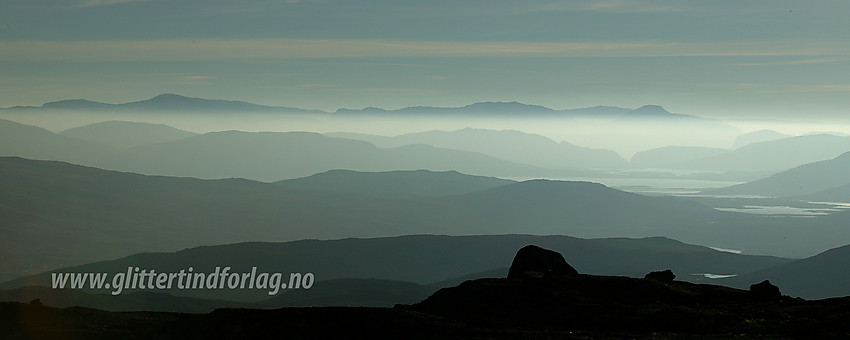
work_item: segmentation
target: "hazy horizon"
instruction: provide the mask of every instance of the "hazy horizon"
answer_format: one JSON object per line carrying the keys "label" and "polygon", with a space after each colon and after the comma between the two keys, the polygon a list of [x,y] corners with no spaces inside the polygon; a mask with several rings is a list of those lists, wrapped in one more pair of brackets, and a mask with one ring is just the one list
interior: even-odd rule
{"label": "hazy horizon", "polygon": [[[318,330],[345,333],[363,317],[369,329],[446,324],[454,337],[532,337],[536,334],[596,337],[581,327],[636,327],[633,332],[604,333],[619,336],[697,335],[718,338],[780,335],[792,327],[849,333],[841,318],[850,314],[850,69],[850,2],[842,0],[564,0],[424,0],[0,0],[0,314],[14,326],[0,328],[0,337],[104,334],[103,329],[154,334],[183,323],[219,336],[237,335],[256,325],[269,335]],[[379,306],[356,318],[345,317],[358,306]],[[242,312],[260,317],[248,323],[234,317]],[[658,321],[669,322],[670,330],[652,328]],[[441,307],[473,322],[442,314]],[[101,328],[96,316],[111,316]],[[828,319],[810,319],[835,310]],[[480,322],[469,334],[461,328]],[[297,320],[293,328],[277,321]]]}
{"label": "hazy horizon", "polygon": [[483,101],[519,101],[560,109],[606,105],[634,108],[647,104],[663,105],[670,111],[725,119],[837,119],[847,115],[850,82],[845,76],[850,66],[850,45],[843,33],[848,31],[850,8],[845,2],[769,1],[736,2],[664,1],[604,1],[458,2],[330,1],[242,2],[183,0],[52,0],[39,2],[7,1],[0,4],[0,101],[0,106],[35,105],[57,100],[81,98],[111,103],[141,100],[166,92],[205,98],[219,98],[324,110],[371,107],[396,108],[427,105],[455,107]]}
{"label": "hazy horizon", "polygon": [[[650,116],[626,121],[603,117],[571,117],[567,114],[548,116],[526,116],[522,114],[444,115],[421,114],[412,116],[402,113],[375,114],[363,113],[351,115],[331,114],[222,111],[210,112],[161,109],[149,110],[74,110],[52,109],[42,110],[6,109],[0,111],[0,118],[41,127],[56,133],[73,128],[106,121],[129,121],[161,124],[196,133],[203,133],[236,130],[250,132],[277,132],[360,133],[391,137],[428,131],[454,131],[464,129],[511,130],[544,136],[556,142],[565,142],[587,148],[614,150],[628,161],[635,153],[667,146],[688,146],[733,149],[736,137],[757,131],[771,130],[790,136],[822,134],[850,135],[850,122],[839,118],[798,120],[769,118],[753,119],[718,119],[711,121],[678,122]],[[695,115],[686,110],[674,114]],[[209,98],[228,100],[233,98]],[[702,116],[694,116],[698,118],[711,118]]]}

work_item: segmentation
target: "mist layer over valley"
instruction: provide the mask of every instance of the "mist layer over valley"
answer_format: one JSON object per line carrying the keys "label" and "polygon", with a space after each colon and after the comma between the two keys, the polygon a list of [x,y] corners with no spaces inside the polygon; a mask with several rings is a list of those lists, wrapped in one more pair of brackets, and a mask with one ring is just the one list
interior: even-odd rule
{"label": "mist layer over valley", "polygon": [[[216,308],[350,305],[383,306],[420,301],[439,289],[471,279],[504,274],[504,264],[516,248],[530,242],[549,245],[570,256],[583,272],[637,277],[664,266],[673,267],[682,280],[742,287],[765,276],[788,285],[788,293],[809,298],[850,295],[836,269],[849,262],[834,255],[850,242],[850,179],[846,178],[850,140],[841,124],[830,125],[829,132],[789,130],[784,122],[763,122],[759,129],[746,130],[732,122],[674,113],[653,105],[632,109],[605,106],[560,110],[520,103],[484,102],[456,108],[426,107],[324,111],[165,95],[127,104],[66,101],[0,110],[0,241],[2,296],[18,301],[39,297],[56,306],[82,305],[102,309],[207,312]],[[135,266],[151,266],[163,271],[189,267],[210,271],[220,262],[246,272],[255,264],[270,270],[312,271],[318,277],[315,291],[270,298],[265,292],[165,291],[157,295],[135,290],[115,299],[104,299],[100,290],[46,290],[51,271],[112,272]],[[817,283],[831,295],[822,295],[792,279],[802,264],[822,262],[831,261],[821,275],[839,280]],[[481,259],[458,263],[454,258]]]}
{"label": "mist layer over valley", "polygon": [[0,0],[0,339],[162,338],[614,339],[815,339],[850,338],[850,142],[850,19],[850,3],[839,1],[558,0],[410,1]]}

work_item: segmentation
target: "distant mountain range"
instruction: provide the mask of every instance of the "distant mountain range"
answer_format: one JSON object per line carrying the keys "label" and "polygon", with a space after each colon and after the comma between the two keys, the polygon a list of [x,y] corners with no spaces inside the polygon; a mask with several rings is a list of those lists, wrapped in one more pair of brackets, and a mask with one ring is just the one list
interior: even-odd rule
{"label": "distant mountain range", "polygon": [[626,165],[625,160],[614,151],[603,149],[594,149],[577,146],[563,141],[559,143],[544,136],[509,130],[499,131],[495,130],[466,128],[461,130],[451,131],[432,131],[413,133],[390,137],[350,133],[342,133],[328,134],[333,136],[367,141],[381,147],[396,147],[417,144],[425,144],[443,148],[467,151],[480,153],[515,162],[549,168],[574,169],[603,168],[620,168]]}
{"label": "distant mountain range", "polygon": [[[510,135],[505,131],[495,140],[479,131],[451,131],[455,137],[465,136],[480,141],[495,141],[492,146],[480,143],[463,148],[464,143],[451,143],[456,150],[480,152],[481,146],[489,150],[485,154],[512,161],[545,168],[592,169],[606,169],[623,167],[626,163],[620,155],[603,147],[629,153],[665,145],[663,140],[687,140],[694,145],[724,145],[741,131],[719,120],[669,112],[659,105],[648,105],[635,109],[605,106],[560,110],[515,102],[482,102],[459,107],[411,107],[394,110],[371,108],[360,110],[340,109],[334,113],[279,106],[266,106],[237,101],[215,100],[188,97],[172,94],[163,94],[147,100],[117,104],[102,103],[85,100],[68,100],[49,103],[36,107],[13,107],[0,110],[4,117],[23,121],[44,120],[55,114],[69,115],[80,114],[90,121],[95,118],[106,120],[119,119],[160,122],[203,117],[204,112],[210,113],[211,124],[221,124],[221,119],[237,119],[243,113],[258,119],[280,120],[293,119],[297,126],[309,126],[305,130],[316,130],[327,121],[332,125],[357,126],[372,119],[390,118],[403,120],[410,117],[433,118],[431,128],[439,128],[439,119],[455,117],[454,123],[462,123],[466,126],[475,126],[473,122],[462,122],[466,119],[480,119],[490,117],[505,123],[514,118],[556,119],[565,125],[562,133],[553,134],[572,136],[570,141],[556,141],[536,135],[519,136],[520,132]],[[539,149],[534,152],[515,151],[523,146],[509,143],[513,140],[532,142]],[[429,131],[417,136],[404,136],[411,141],[428,137]],[[584,145],[597,145],[597,148],[582,147],[571,143],[577,141]],[[519,129],[533,128],[534,120],[528,122],[532,127],[525,125],[515,127]],[[112,145],[126,147],[130,139]],[[439,139],[430,144],[445,148]],[[142,146],[140,139],[134,146]],[[582,129],[583,124],[588,124],[588,129]],[[409,144],[392,143],[398,146]],[[360,139],[352,135],[345,137]],[[75,136],[83,136],[79,131]]]}
{"label": "distant mountain range", "polygon": [[119,148],[130,148],[143,145],[169,142],[190,137],[196,135],[195,133],[177,129],[166,125],[137,122],[115,121],[105,121],[107,122],[96,123],[66,130],[59,133],[61,135],[104,145],[108,145]]}
{"label": "distant mountain range", "polygon": [[118,150],[116,147],[56,134],[43,128],[22,124],[8,120],[0,119],[0,156],[16,156],[44,160],[60,160],[83,164],[89,163],[104,155]]}
{"label": "distant mountain range", "polygon": [[353,115],[357,114],[380,115],[396,114],[415,115],[445,115],[468,114],[493,115],[556,115],[558,111],[542,106],[525,104],[517,102],[480,102],[465,106],[452,108],[446,107],[436,107],[422,106],[410,107],[394,110],[388,110],[372,107],[361,109],[339,109],[335,113],[341,115]]}
{"label": "distant mountain range", "polygon": [[[523,178],[546,177],[610,177],[608,170],[630,167],[669,168],[763,172],[783,170],[753,160],[768,157],[778,149],[785,147],[783,140],[770,142],[762,148],[752,152],[746,151],[760,143],[723,153],[719,149],[688,147],[667,147],[638,153],[630,165],[615,151],[582,147],[565,141],[557,142],[544,136],[511,130],[465,129],[450,131],[427,131],[391,137],[351,133],[260,132],[220,131],[199,135],[160,124],[120,121],[108,121],[69,129],[57,134],[40,128],[0,119],[0,129],[6,132],[1,137],[0,156],[16,156],[47,160],[58,160],[110,169],[156,175],[185,176],[211,179],[236,177],[266,181],[275,181],[296,178],[336,169],[366,171],[419,170],[449,171],[453,170],[476,175]],[[799,165],[818,156],[817,152],[794,154],[785,161],[788,165]],[[824,141],[827,154],[837,146]],[[724,156],[732,160],[715,163],[711,160]],[[801,143],[818,137],[797,137]]]}
{"label": "distant mountain range", "polygon": [[847,152],[833,159],[806,164],[770,176],[766,178],[730,187],[708,190],[704,193],[720,195],[755,195],[773,197],[803,197],[815,201],[830,201],[841,202],[850,200],[850,195],[837,195],[844,190],[839,188],[850,184],[850,152]]}
{"label": "distant mountain range", "polygon": [[734,139],[733,148],[738,148],[747,145],[755,143],[770,141],[787,138],[793,137],[793,136],[785,134],[772,130],[758,130],[760,131],[751,132],[743,134]]}
{"label": "distant mountain range", "polygon": [[64,131],[58,134],[36,127],[0,119],[0,156],[15,156],[46,160],[57,160],[109,169],[156,175],[182,176],[213,179],[220,178],[243,178],[266,181],[276,181],[301,177],[336,169],[364,171],[416,170],[457,171],[480,175],[510,177],[564,176],[584,174],[579,171],[543,168],[514,162],[479,153],[441,148],[428,145],[408,145],[392,148],[379,148],[369,143],[357,140],[329,137],[317,133],[295,132],[270,132],[258,133],[234,131],[213,132],[200,135],[158,124],[113,121],[93,124]]}
{"label": "distant mountain range", "polygon": [[[850,137],[839,136],[828,134],[816,134],[792,137],[748,144],[741,147],[711,156],[711,155],[720,151],[684,148],[679,151],[709,152],[706,158],[688,159],[693,157],[683,157],[683,161],[669,166],[674,168],[683,169],[722,171],[760,172],[776,172],[785,170],[808,163],[831,159],[843,153],[850,151]],[[671,149],[653,150],[650,154],[661,156],[660,151]],[[669,163],[674,159],[670,157],[662,157],[664,163]]]}
{"label": "distant mountain range", "polygon": [[661,119],[679,121],[685,120],[720,123],[718,120],[703,118],[686,114],[670,113],[662,107],[657,105],[646,105],[636,109],[632,109],[608,106],[600,106],[584,108],[557,110],[537,105],[532,105],[515,102],[480,102],[460,107],[439,107],[423,106],[409,107],[393,110],[372,107],[361,109],[340,109],[335,112],[335,116],[344,117],[361,115],[424,116],[501,116],[528,117],[532,116],[549,117],[616,120],[645,119]]}
{"label": "distant mountain range", "polygon": [[46,103],[39,107],[31,106],[14,106],[6,110],[102,110],[125,111],[201,111],[213,113],[218,112],[280,112],[313,114],[326,113],[322,111],[279,106],[266,106],[240,101],[195,98],[174,94],[162,94],[150,99],[140,101],[117,104],[111,104],[79,99],[64,100]]}
{"label": "distant mountain range", "polygon": [[[371,107],[360,109],[338,109],[332,114],[340,117],[363,115],[392,115],[407,116],[426,115],[449,116],[515,116],[519,117],[536,116],[613,119],[646,118],[661,118],[690,119],[719,122],[715,120],[688,115],[669,112],[657,105],[648,105],[635,109],[622,108],[609,106],[600,106],[585,108],[558,110],[538,105],[515,102],[480,102],[460,107],[414,106],[393,110]],[[70,99],[46,103],[40,106],[16,106],[0,109],[1,110],[31,111],[36,110],[81,110],[148,111],[183,111],[267,113],[331,114],[327,111],[281,106],[269,106],[240,101],[196,98],[169,93],[165,93],[146,100],[115,104],[105,103],[81,99]]]}
{"label": "distant mountain range", "polygon": [[[434,197],[435,192],[453,192],[448,189],[430,189],[403,199],[388,199],[370,194],[326,191],[330,184],[317,183],[311,191],[303,181],[297,190],[283,185],[237,179],[217,180],[148,176],[89,168],[58,162],[33,161],[17,158],[0,158],[0,229],[6,236],[0,238],[0,255],[12,260],[4,261],[0,277],[18,276],[25,272],[93,261],[147,251],[165,251],[200,245],[263,240],[281,241],[308,238],[372,237],[423,233],[456,235],[513,233],[566,234],[584,237],[640,237],[662,235],[728,248],[762,251],[774,241],[772,237],[741,237],[765,228],[784,230],[782,226],[749,215],[720,212],[695,203],[671,198],[656,198],[627,193],[596,184],[579,182],[533,181],[506,184],[479,191]],[[408,179],[472,189],[482,182],[480,177],[454,175],[450,173],[418,173]],[[376,179],[350,172],[349,179],[332,179],[342,187],[355,188]],[[824,245],[821,240],[801,244],[799,250]],[[396,173],[384,173],[385,177],[390,181],[400,181]],[[794,251],[798,248],[782,246],[783,251]],[[832,241],[831,233],[818,236]],[[416,190],[416,184],[405,184],[408,189]],[[794,233],[776,237],[796,238]],[[455,184],[459,180],[468,184]]]}
{"label": "distant mountain range", "polygon": [[[850,152],[850,137],[827,134],[814,134],[799,136],[786,136],[770,131],[762,131],[751,134],[741,135],[742,139],[737,142],[741,147],[729,149],[683,146],[666,146],[636,153],[629,162],[629,166],[640,168],[678,169],[687,170],[722,171],[728,173],[749,174],[744,177],[761,178],[810,163],[832,159],[846,152]],[[799,184],[815,181],[841,181],[841,175],[836,177],[797,179],[792,181],[788,176],[774,182],[789,187]],[[788,196],[796,194],[814,193],[802,184],[796,192],[772,193],[767,196]],[[755,190],[753,186],[747,185],[740,186],[753,189],[751,195],[763,195],[755,192],[767,192],[765,188]],[[828,189],[834,186],[820,186],[821,189]],[[722,190],[727,193],[733,190]]]}
{"label": "distant mountain range", "polygon": [[474,176],[463,174],[455,171],[435,172],[426,170],[404,171],[374,172],[359,172],[348,170],[332,170],[323,173],[301,178],[280,181],[275,184],[288,189],[335,192],[389,198],[398,198],[424,196],[443,196],[461,194],[493,188],[499,186],[515,183],[515,181],[492,177]]}
{"label": "distant mountain range", "polygon": [[295,132],[251,132],[225,131],[204,134],[170,142],[142,146],[106,156],[91,164],[102,168],[156,175],[183,176],[211,179],[236,177],[264,181],[273,181],[302,177],[334,169],[345,169],[359,171],[413,170],[424,169],[439,171],[454,170],[475,175],[510,177],[555,175],[560,172],[513,162],[478,153],[440,148],[428,145],[410,145],[385,149],[376,147],[370,143],[348,139],[328,137],[317,133]]}

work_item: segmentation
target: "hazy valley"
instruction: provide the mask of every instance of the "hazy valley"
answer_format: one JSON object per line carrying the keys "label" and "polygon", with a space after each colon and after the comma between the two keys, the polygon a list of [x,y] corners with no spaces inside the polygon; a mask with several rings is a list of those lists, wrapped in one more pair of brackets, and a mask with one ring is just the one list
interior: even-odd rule
{"label": "hazy valley", "polygon": [[[850,141],[845,135],[820,133],[792,135],[766,130],[744,133],[722,121],[669,112],[656,105],[631,110],[606,106],[562,111],[518,103],[479,103],[457,108],[414,107],[398,110],[368,109],[330,112],[166,95],[127,104],[68,101],[0,110],[0,148],[0,258],[0,299],[25,302],[35,299],[54,307],[80,306],[113,311],[171,311],[203,314],[219,308],[273,308],[303,306],[357,306],[390,307],[396,304],[416,304],[440,290],[470,280],[504,276],[516,250],[531,243],[557,251],[583,274],[640,277],[653,270],[672,269],[681,281],[743,288],[767,278],[781,287],[783,294],[811,299],[850,295],[845,245],[850,244],[850,178],[846,178]],[[235,271],[312,272],[316,277],[315,288],[270,296],[266,291],[177,290],[131,290],[114,297],[105,289],[50,289],[52,272],[118,273],[130,267],[154,268],[163,273],[189,268],[208,273],[218,266],[229,266]],[[186,131],[167,125],[169,114],[174,125],[204,117],[215,124],[226,124],[237,115],[306,128],[317,122],[404,123],[424,128],[412,133],[380,135],[369,129],[308,132],[297,129]],[[614,145],[589,147],[536,130],[472,125],[483,117],[509,123],[517,115],[536,123],[611,126],[595,139],[611,138],[624,130],[651,137],[625,148]],[[110,119],[54,131],[14,121],[34,121],[57,114]],[[682,139],[684,131],[697,131],[708,139]]]}

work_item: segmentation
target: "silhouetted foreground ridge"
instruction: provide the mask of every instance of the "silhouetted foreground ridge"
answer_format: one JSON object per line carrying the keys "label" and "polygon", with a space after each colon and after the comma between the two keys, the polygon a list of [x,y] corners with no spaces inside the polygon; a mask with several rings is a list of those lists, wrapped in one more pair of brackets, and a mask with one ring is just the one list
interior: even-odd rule
{"label": "silhouetted foreground ridge", "polygon": [[675,281],[675,275],[669,270],[653,272],[643,279],[580,274],[566,262],[561,254],[535,246],[527,246],[519,250],[513,261],[508,277],[471,280],[454,287],[441,289],[421,303],[385,308],[345,307],[258,309],[220,309],[208,314],[155,313],[147,312],[114,313],[76,307],[61,309],[43,306],[39,303],[0,303],[0,338],[105,338],[109,337],[140,338],[232,338],[255,337],[318,338],[489,338],[649,338],[668,337],[711,338],[850,338],[850,297],[811,301],[782,296],[778,288],[766,281],[753,285],[747,290]]}
{"label": "silhouetted foreground ridge", "polygon": [[845,298],[816,301],[806,301],[781,295],[778,287],[766,281],[752,285],[749,291],[713,285],[674,281],[675,275],[669,270],[650,273],[643,279],[578,274],[558,253],[533,246],[526,246],[518,252],[507,279],[482,279],[467,281],[456,287],[441,289],[426,300],[406,308],[485,328],[523,329],[589,332],[593,334],[671,334],[684,333],[696,335],[772,335],[805,336],[820,332],[824,335],[850,335],[850,327],[846,321],[850,313],[850,300]]}

